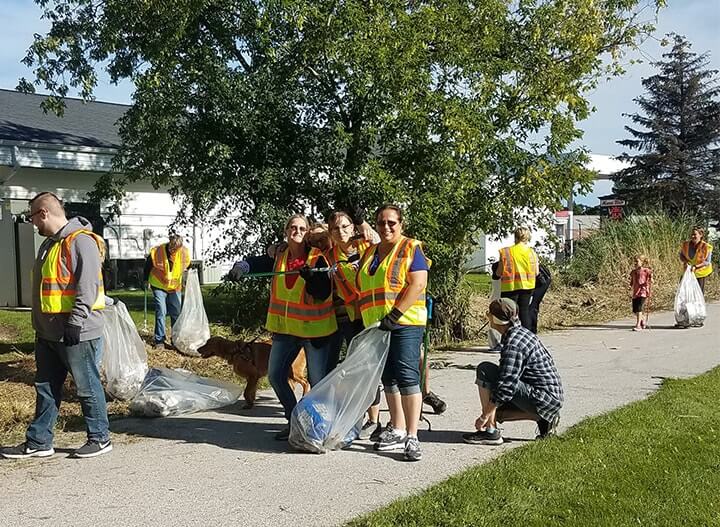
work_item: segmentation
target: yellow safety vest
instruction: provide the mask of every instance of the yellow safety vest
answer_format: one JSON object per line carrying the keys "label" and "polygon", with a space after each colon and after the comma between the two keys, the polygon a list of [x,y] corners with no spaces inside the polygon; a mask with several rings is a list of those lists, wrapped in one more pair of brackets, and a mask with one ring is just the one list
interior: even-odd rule
{"label": "yellow safety vest", "polygon": [[[71,252],[71,244],[78,235],[83,234],[90,236],[95,240],[100,251],[105,242],[96,234],[88,230],[77,230],[61,240],[54,243],[50,248],[41,270],[40,302],[41,312],[47,314],[70,313],[75,306],[76,296],[76,281],[73,271]],[[95,310],[105,309],[104,288],[101,269],[99,276],[99,287],[97,297],[90,309]]]}
{"label": "yellow safety vest", "polygon": [[[328,251],[326,258],[331,266],[337,264],[333,282],[338,296],[342,299],[349,318],[352,321],[358,319],[360,315],[357,303],[359,295],[357,289],[356,282],[357,268],[352,263],[342,262],[349,257],[336,245]],[[370,243],[364,240],[359,240],[353,243],[361,257],[370,245]]]}
{"label": "yellow safety vest", "polygon": [[[421,242],[410,238],[402,237],[395,245],[388,255],[380,263],[374,274],[370,275],[369,268],[378,247],[377,245],[365,251],[360,263],[356,279],[359,295],[358,302],[362,316],[363,322],[366,327],[378,321],[391,312],[397,301],[403,294],[407,286],[407,276],[417,247],[422,248]],[[427,322],[426,293],[424,288],[419,296],[399,320],[399,325],[420,326],[425,326]],[[432,264],[428,258],[428,265]]]}
{"label": "yellow safety vest", "polygon": [[182,287],[182,278],[183,272],[190,266],[190,256],[189,249],[183,246],[172,255],[173,261],[173,265],[171,270],[169,263],[169,256],[166,250],[166,244],[151,248],[150,255],[153,266],[150,273],[148,281],[151,286],[170,292],[181,291]]}
{"label": "yellow safety vest", "polygon": [[510,247],[506,247],[500,250],[501,292],[509,292],[517,290],[531,290],[535,288],[535,282],[536,278],[539,273],[539,264],[537,256],[534,250],[521,242]]}
{"label": "yellow safety vest", "polygon": [[[298,277],[291,289],[286,288],[285,275],[277,275],[273,277],[266,323],[267,330],[275,333],[291,335],[306,338],[321,337],[331,335],[337,331],[337,325],[331,294],[325,300],[315,300],[306,290],[306,283],[302,277]],[[289,250],[287,249],[276,256],[274,272],[282,272],[286,270]],[[323,253],[317,249],[312,248],[305,263],[310,267],[314,267],[318,259]]]}
{"label": "yellow safety vest", "polygon": [[[701,241],[696,248],[695,254],[693,258],[690,258],[690,241],[685,241],[682,246],[682,252],[686,260],[689,262],[691,266],[696,266],[704,263],[714,246],[704,241]],[[700,269],[696,269],[694,272],[696,278],[701,278],[709,276],[713,271],[711,262],[709,265]]]}

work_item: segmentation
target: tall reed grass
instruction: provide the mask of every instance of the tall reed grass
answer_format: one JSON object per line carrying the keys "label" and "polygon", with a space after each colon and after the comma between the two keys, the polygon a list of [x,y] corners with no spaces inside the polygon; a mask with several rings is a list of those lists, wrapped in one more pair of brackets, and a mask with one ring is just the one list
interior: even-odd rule
{"label": "tall reed grass", "polygon": [[646,256],[653,271],[654,290],[658,305],[665,305],[673,296],[683,271],[679,256],[681,243],[689,238],[695,220],[688,216],[673,218],[663,214],[657,213],[648,215],[632,217],[622,221],[606,221],[600,230],[587,238],[577,242],[574,257],[560,274],[563,284],[572,287],[582,287],[590,284],[602,287],[616,286],[624,290],[629,288],[629,275],[634,265],[634,259],[637,254]]}

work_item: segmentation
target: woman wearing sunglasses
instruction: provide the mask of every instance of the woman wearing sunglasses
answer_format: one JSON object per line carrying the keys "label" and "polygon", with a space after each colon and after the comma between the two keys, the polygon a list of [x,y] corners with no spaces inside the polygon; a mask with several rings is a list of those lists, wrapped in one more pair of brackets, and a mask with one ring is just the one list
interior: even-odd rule
{"label": "woman wearing sunglasses", "polygon": [[390,413],[390,423],[383,431],[373,448],[380,451],[404,450],[405,459],[413,461],[420,460],[422,456],[417,431],[422,405],[422,396],[420,386],[420,351],[427,318],[426,300],[425,296],[430,262],[424,255],[421,242],[403,235],[403,217],[401,209],[394,205],[382,205],[375,214],[377,229],[380,236],[380,243],[366,250],[360,261],[356,282],[359,294],[358,302],[363,322],[366,327],[379,321],[381,329],[391,332],[390,350],[382,379]]}
{"label": "woman wearing sunglasses", "polygon": [[[268,367],[268,379],[283,407],[285,416],[288,420],[297,402],[296,397],[287,380],[291,367],[301,348],[305,350],[307,361],[308,379],[312,387],[328,373],[327,364],[337,326],[332,300],[330,276],[326,269],[328,265],[322,251],[305,243],[305,237],[311,227],[305,215],[296,214],[289,218],[285,226],[287,245],[276,251],[274,259],[267,256],[252,257],[236,263],[227,278],[238,281],[245,273],[273,271],[277,273],[272,279],[270,299],[265,327],[273,334],[272,345]],[[276,439],[286,440],[290,431],[287,426],[276,435]]]}

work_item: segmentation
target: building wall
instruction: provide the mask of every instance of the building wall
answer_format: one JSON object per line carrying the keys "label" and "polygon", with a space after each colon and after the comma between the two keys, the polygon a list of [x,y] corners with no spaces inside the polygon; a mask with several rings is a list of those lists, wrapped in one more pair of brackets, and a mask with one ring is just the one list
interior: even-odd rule
{"label": "building wall", "polygon": [[[104,231],[110,259],[125,260],[144,258],[151,247],[167,241],[168,230],[173,224],[179,208],[168,193],[155,191],[149,184],[140,182],[130,186],[121,206],[121,214],[106,224]],[[51,191],[67,202],[86,203],[88,194],[102,173],[87,171],[47,169],[21,167],[8,179],[12,167],[0,166],[0,181],[6,181],[0,187],[0,200],[8,203],[11,214],[19,214],[28,209],[27,201],[39,192]],[[206,260],[213,244],[217,243],[222,233],[202,225],[196,225],[176,229],[184,238],[194,260]],[[219,262],[204,266],[205,282],[217,282],[229,268],[231,262]],[[104,218],[109,214],[109,203],[101,203],[100,212]],[[11,240],[2,237],[0,245],[10,244]]]}

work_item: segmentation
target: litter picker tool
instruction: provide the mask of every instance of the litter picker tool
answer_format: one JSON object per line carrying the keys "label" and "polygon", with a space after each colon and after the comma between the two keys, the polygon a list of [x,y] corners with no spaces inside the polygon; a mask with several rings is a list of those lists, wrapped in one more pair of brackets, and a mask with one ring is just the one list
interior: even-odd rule
{"label": "litter picker tool", "polygon": [[[421,378],[421,395],[423,395],[425,391],[425,387],[427,383],[427,367],[428,355],[430,347],[430,331],[433,314],[433,299],[429,292],[426,296],[427,322],[423,339],[423,351],[420,380]],[[421,402],[421,409],[420,420],[425,421],[428,425],[428,431],[432,430],[431,422],[424,415]]]}

